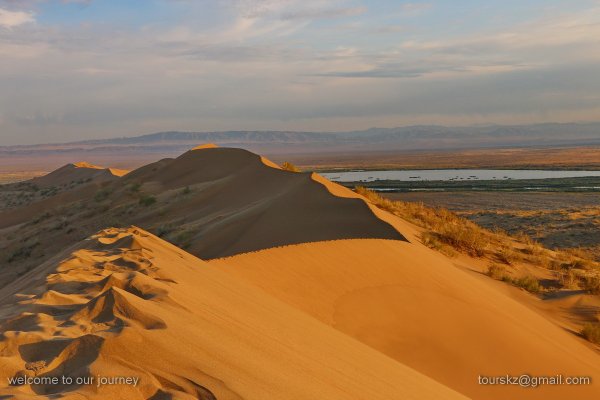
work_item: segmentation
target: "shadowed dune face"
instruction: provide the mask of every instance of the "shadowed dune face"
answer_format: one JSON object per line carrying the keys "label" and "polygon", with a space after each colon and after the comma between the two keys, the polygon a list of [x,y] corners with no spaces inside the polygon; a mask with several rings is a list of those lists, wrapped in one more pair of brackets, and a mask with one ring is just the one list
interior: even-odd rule
{"label": "shadowed dune face", "polygon": [[41,187],[46,187],[66,185],[75,182],[87,181],[106,182],[113,180],[124,175],[128,171],[105,168],[93,165],[86,162],[77,162],[79,163],[68,164],[44,176],[32,179],[30,182]]}
{"label": "shadowed dune face", "polygon": [[432,380],[269,296],[262,291],[228,275],[174,246],[138,228],[107,229],[76,245],[73,249],[34,269],[10,286],[0,290],[0,378],[4,383],[10,377],[21,375],[47,377],[67,375],[72,377],[129,376],[140,378],[139,384],[96,387],[92,385],[66,385],[0,386],[0,396],[59,395],[98,399],[281,399],[459,399],[463,397]]}
{"label": "shadowed dune face", "polygon": [[[0,228],[18,240],[8,239],[3,245],[6,256],[0,258],[0,264],[8,265],[13,254],[26,267],[41,261],[72,243],[108,226],[124,226],[135,224],[156,233],[202,258],[209,259],[285,245],[326,240],[357,238],[373,238],[405,240],[404,236],[377,215],[363,199],[343,187],[322,180],[309,173],[295,173],[272,167],[268,161],[253,153],[239,149],[203,147],[186,152],[176,159],[165,159],[138,169],[122,177],[79,187],[24,206],[0,213]],[[31,255],[22,258],[23,251]]]}
{"label": "shadowed dune face", "polygon": [[273,168],[263,163],[260,156],[244,150],[224,148],[205,148],[187,152],[175,160],[161,164],[157,171],[152,164],[137,170],[124,178],[124,182],[145,182],[157,193],[196,184],[199,193],[184,202],[173,212],[173,216],[196,222],[199,227],[188,250],[205,259],[225,256],[289,244],[350,238],[375,238],[404,240],[403,236],[390,225],[376,217],[365,202],[358,198],[345,198],[332,195],[326,187],[313,179],[310,173],[294,173]]}

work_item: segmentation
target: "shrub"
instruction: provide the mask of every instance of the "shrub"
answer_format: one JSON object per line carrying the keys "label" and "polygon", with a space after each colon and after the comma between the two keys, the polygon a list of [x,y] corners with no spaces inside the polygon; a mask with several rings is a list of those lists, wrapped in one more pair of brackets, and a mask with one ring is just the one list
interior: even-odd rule
{"label": "shrub", "polygon": [[565,271],[560,271],[559,274],[559,282],[564,288],[571,289],[575,289],[578,287],[577,282],[578,282],[578,278],[577,274],[573,271],[572,270],[569,270]]}
{"label": "shrub", "polygon": [[139,204],[143,205],[143,206],[147,207],[153,204],[157,201],[155,197],[150,195],[148,195],[141,197],[139,200]]}
{"label": "shrub", "polygon": [[189,186],[187,186],[180,192],[184,195],[190,194],[191,192],[191,190]]}
{"label": "shrub", "polygon": [[[573,269],[593,271],[600,271],[600,263],[595,261],[596,254],[600,260],[600,246],[595,250],[580,248],[562,251],[558,250],[550,251],[524,233],[509,236],[504,232],[498,230],[492,231],[485,229],[470,221],[446,209],[428,207],[419,202],[392,201],[383,197],[377,193],[364,187],[358,186],[355,191],[379,208],[398,216],[426,230],[421,234],[421,240],[426,246],[446,253],[452,249],[474,256],[481,257],[488,255],[494,255],[499,261],[510,265],[517,261],[522,261],[545,268],[555,270]],[[586,283],[592,291],[596,291],[596,281],[592,280]],[[522,251],[515,251],[515,242],[522,244]],[[533,282],[531,288],[535,290]]]}
{"label": "shrub", "polygon": [[518,258],[516,253],[511,246],[503,246],[498,250],[497,250],[495,256],[496,254],[497,259],[501,262],[508,265],[512,265],[517,259]]}
{"label": "shrub", "polygon": [[600,294],[600,277],[596,276],[584,276],[583,279],[583,288],[588,291],[592,294]]}
{"label": "shrub", "polygon": [[442,242],[437,234],[433,232],[426,231],[421,234],[421,239],[423,244],[428,247],[435,250],[440,252],[450,257],[455,257],[456,253],[450,246]]}
{"label": "shrub", "polygon": [[487,273],[487,275],[494,279],[501,280],[505,277],[506,270],[504,266],[497,264],[493,263],[488,266]]}
{"label": "shrub", "polygon": [[600,344],[600,323],[588,323],[583,326],[583,327],[581,331],[582,336],[589,341],[596,344]]}
{"label": "shrub", "polygon": [[391,201],[384,198],[374,191],[359,186],[354,189],[359,194],[365,197],[376,206],[433,232],[432,236],[427,239],[433,244],[436,240],[444,243],[459,251],[479,257],[484,255],[491,233],[481,228],[475,224],[443,208],[430,208],[421,203],[417,203],[397,201]]}
{"label": "shrub", "polygon": [[529,292],[533,293],[537,293],[540,291],[540,287],[539,282],[535,277],[528,275],[513,280],[513,284],[526,290]]}
{"label": "shrub", "polygon": [[191,242],[194,235],[194,232],[190,231],[181,231],[183,232],[179,232],[175,239],[175,243],[182,249],[186,249],[190,247],[192,243]]}
{"label": "shrub", "polygon": [[532,263],[537,265],[543,268],[549,269],[553,269],[554,265],[553,261],[549,256],[545,255],[541,255],[534,260],[531,260]]}
{"label": "shrub", "polygon": [[534,276],[529,275],[523,276],[519,278],[513,278],[506,274],[506,270],[504,266],[497,264],[493,263],[488,266],[487,275],[493,278],[513,285],[524,289],[532,293],[539,293],[541,289],[539,282]]}
{"label": "shrub", "polygon": [[538,257],[543,255],[546,251],[543,247],[543,246],[536,242],[529,240],[526,244],[524,251],[527,254]]}
{"label": "shrub", "polygon": [[33,243],[20,248],[13,252],[7,259],[8,263],[11,263],[18,260],[22,260],[26,259],[30,257],[33,251],[40,243],[37,241]]}
{"label": "shrub", "polygon": [[139,192],[139,191],[141,187],[141,183],[135,183],[130,185],[129,190],[132,192]]}
{"label": "shrub", "polygon": [[281,166],[282,169],[287,171],[294,172],[301,172],[301,171],[298,167],[293,164],[289,162],[284,162]]}
{"label": "shrub", "polygon": [[51,217],[51,215],[49,212],[45,212],[45,213],[35,218],[32,222],[34,225]]}
{"label": "shrub", "polygon": [[156,229],[156,235],[160,237],[162,237],[168,234],[173,231],[173,226],[170,224],[165,224],[158,226]]}
{"label": "shrub", "polygon": [[94,199],[97,202],[103,201],[103,200],[107,199],[110,194],[111,194],[111,190],[105,188],[100,190],[95,194]]}
{"label": "shrub", "polygon": [[473,256],[481,257],[485,254],[486,242],[484,238],[475,230],[470,229],[467,227],[459,225],[449,224],[451,225],[442,226],[439,233],[440,239],[458,250]]}

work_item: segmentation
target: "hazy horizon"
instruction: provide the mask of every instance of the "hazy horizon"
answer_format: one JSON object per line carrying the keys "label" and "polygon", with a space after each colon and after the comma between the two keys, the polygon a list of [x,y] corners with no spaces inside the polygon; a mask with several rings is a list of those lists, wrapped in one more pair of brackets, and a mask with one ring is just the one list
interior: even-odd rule
{"label": "hazy horizon", "polygon": [[229,0],[225,1],[157,0],[146,1],[86,0],[0,0],[0,86],[0,145],[51,143],[134,136],[163,131],[229,131],[234,130],[345,131],[420,125],[460,126],[582,122],[596,122],[600,113],[600,53],[600,2],[596,0],[573,2],[551,0],[470,2],[433,0],[424,2],[339,0]]}

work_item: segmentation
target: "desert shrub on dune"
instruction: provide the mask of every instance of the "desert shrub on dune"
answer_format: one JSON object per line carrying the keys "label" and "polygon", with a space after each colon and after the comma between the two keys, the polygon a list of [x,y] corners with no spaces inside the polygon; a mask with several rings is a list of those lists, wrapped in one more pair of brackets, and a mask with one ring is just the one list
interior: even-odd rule
{"label": "desert shrub on dune", "polygon": [[154,231],[155,234],[160,237],[164,237],[165,236],[172,232],[174,228],[172,224],[162,224],[157,227]]}
{"label": "desert shrub on dune", "polygon": [[487,245],[485,239],[477,229],[457,223],[438,227],[440,231],[439,234],[441,239],[456,249],[473,256],[480,257],[484,255],[486,250]]}
{"label": "desert shrub on dune", "polygon": [[507,274],[506,268],[504,266],[494,263],[493,263],[488,266],[487,275],[494,279],[503,281],[526,290],[531,293],[539,293],[541,289],[538,279],[531,275],[525,275],[518,278],[514,278]]}
{"label": "desert shrub on dune", "polygon": [[142,196],[139,200],[139,204],[147,207],[153,204],[157,201],[155,197],[150,195],[144,195],[146,196]]}
{"label": "desert shrub on dune", "polygon": [[512,246],[501,246],[496,252],[496,257],[497,257],[499,261],[503,262],[504,264],[511,265],[518,259],[517,255]]}
{"label": "desert shrub on dune", "polygon": [[424,235],[427,239],[425,244],[436,248],[440,242],[447,244],[456,250],[474,256],[480,257],[485,254],[490,232],[446,209],[426,207],[423,203],[415,202],[392,201],[384,198],[377,193],[363,187],[356,187],[355,191],[366,198],[378,207],[431,231],[434,234]]}
{"label": "desert shrub on dune", "polygon": [[[584,289],[593,294],[600,294],[600,263],[595,261],[593,252],[585,249],[559,250],[548,250],[523,232],[512,237],[503,231],[486,229],[446,209],[428,207],[421,203],[414,202],[392,201],[371,190],[356,186],[355,191],[366,198],[376,206],[425,229],[421,236],[422,244],[448,255],[452,255],[452,250],[477,257],[488,257],[493,260],[509,265],[524,263],[555,271],[558,283],[565,289]],[[514,278],[506,274],[497,266],[488,271],[488,275],[535,293],[541,290],[538,279],[530,275]]]}
{"label": "desert shrub on dune", "polygon": [[506,274],[506,270],[504,266],[495,263],[491,263],[488,267],[487,271],[487,275],[494,279],[501,280]]}
{"label": "desert shrub on dune", "polygon": [[516,286],[520,287],[532,293],[538,293],[541,289],[538,279],[530,275],[526,275],[519,278],[512,280],[512,283]]}
{"label": "desert shrub on dune", "polygon": [[589,341],[596,344],[600,344],[600,323],[586,323],[581,331],[582,336],[588,340]]}
{"label": "desert shrub on dune", "polygon": [[173,242],[179,247],[183,249],[187,249],[188,248],[192,245],[192,241],[195,234],[195,232],[188,230],[182,230],[184,231],[179,231],[175,237],[174,236]]}
{"label": "desert shrub on dune", "polygon": [[574,270],[566,270],[564,271],[559,271],[558,278],[559,276],[559,282],[561,286],[567,289],[577,289],[578,287],[578,283],[579,279],[578,276]]}
{"label": "desert shrub on dune", "polygon": [[289,162],[284,162],[281,166],[282,169],[287,171],[294,172],[301,172],[301,171],[298,167],[293,164]]}
{"label": "desert shrub on dune", "polygon": [[94,197],[94,200],[98,202],[102,201],[108,198],[112,191],[110,189],[106,188],[99,190]]}
{"label": "desert shrub on dune", "polygon": [[584,289],[588,291],[592,294],[600,294],[600,277],[598,276],[589,276],[587,275],[583,277],[583,283],[582,285]]}
{"label": "desert shrub on dune", "polygon": [[10,263],[17,261],[26,259],[30,257],[34,249],[40,245],[40,241],[36,241],[32,243],[19,248],[9,255],[7,261]]}

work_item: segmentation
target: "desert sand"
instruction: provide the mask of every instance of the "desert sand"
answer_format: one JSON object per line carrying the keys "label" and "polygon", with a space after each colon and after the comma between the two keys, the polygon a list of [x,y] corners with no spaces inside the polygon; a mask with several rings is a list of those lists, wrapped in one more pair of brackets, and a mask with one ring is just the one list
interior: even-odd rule
{"label": "desert sand", "polygon": [[[52,394],[75,398],[126,399],[454,399],[595,399],[600,397],[600,385],[523,387],[478,385],[478,375],[591,376],[594,383],[600,380],[599,352],[537,310],[498,288],[498,282],[466,273],[445,256],[421,245],[417,227],[375,207],[361,196],[316,174],[284,171],[265,158],[243,150],[200,146],[175,159],[165,159],[105,182],[92,182],[0,214],[0,230],[9,246],[15,246],[20,235],[38,240],[29,257],[4,262],[0,283],[0,394],[20,398]],[[6,386],[7,378],[21,376],[53,377],[60,376],[137,378],[136,384]],[[185,249],[173,245],[182,231],[162,232],[164,240],[149,232],[167,223],[188,234]],[[77,224],[75,232],[51,228],[60,216],[68,227]],[[49,209],[51,216],[32,225],[31,221]],[[115,220],[126,227],[106,225]],[[154,195],[148,206],[141,202]],[[98,210],[86,208],[89,201]]]}
{"label": "desert sand", "polygon": [[547,386],[529,390],[508,386],[493,387],[478,385],[477,375],[493,376],[506,374],[519,375],[525,373],[544,376],[560,373],[567,375],[590,375],[600,380],[598,354],[585,345],[580,340],[495,288],[470,276],[420,244],[381,240],[343,240],[277,248],[211,261],[210,264],[260,287],[270,294],[403,363],[472,398],[491,399],[521,398],[534,399],[562,399],[570,394],[580,398],[593,398],[600,393],[594,386],[562,387]]}
{"label": "desert sand", "polygon": [[0,292],[4,336],[0,342],[2,358],[0,373],[3,381],[18,374],[34,374],[24,368],[26,362],[45,362],[45,366],[37,371],[37,377],[62,376],[104,376],[139,377],[139,385],[69,386],[55,385],[3,388],[0,393],[24,398],[32,394],[46,395],[61,392],[92,398],[145,399],[149,398],[254,399],[451,399],[463,397],[429,378],[405,366],[251,286],[138,228],[107,229],[60,255],[36,269]]}

